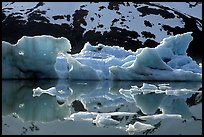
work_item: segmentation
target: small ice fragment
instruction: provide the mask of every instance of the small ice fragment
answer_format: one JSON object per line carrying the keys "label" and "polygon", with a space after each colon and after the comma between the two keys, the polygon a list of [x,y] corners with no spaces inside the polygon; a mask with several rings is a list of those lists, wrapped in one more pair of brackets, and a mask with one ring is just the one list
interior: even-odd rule
{"label": "small ice fragment", "polygon": [[24,107],[24,103],[20,104],[19,103],[19,108],[23,108]]}
{"label": "small ice fragment", "polygon": [[131,86],[131,88],[136,89],[138,89],[138,86],[134,85],[136,86]]}
{"label": "small ice fragment", "polygon": [[50,96],[55,96],[56,94],[56,88],[54,87],[52,87],[46,90],[44,90],[39,87],[35,88],[37,89],[33,89],[33,97],[38,96],[39,96],[44,93],[47,94],[52,95]]}
{"label": "small ice fragment", "polygon": [[129,124],[127,129],[125,130],[128,132],[132,132],[137,131],[138,132],[143,131],[149,129],[156,128],[150,124],[147,124],[139,122],[135,122],[132,126],[132,124]]}
{"label": "small ice fragment", "polygon": [[125,130],[128,132],[135,132],[136,130],[134,126],[135,125],[129,124],[127,129]]}
{"label": "small ice fragment", "polygon": [[13,114],[12,112],[12,116],[15,118],[19,118],[19,115],[18,114],[14,112]]}
{"label": "small ice fragment", "polygon": [[144,90],[147,89],[153,90],[157,90],[157,87],[155,85],[146,83],[143,83],[143,85],[140,89]]}
{"label": "small ice fragment", "polygon": [[87,85],[87,83],[76,83],[79,85]]}
{"label": "small ice fragment", "polygon": [[154,120],[159,119],[161,120],[162,119],[166,119],[170,118],[179,119],[181,118],[181,115],[179,114],[154,114],[156,115],[142,116],[138,117],[139,119],[148,120],[152,120],[150,119]]}
{"label": "small ice fragment", "polygon": [[56,91],[60,94],[62,94],[66,93],[62,90]]}
{"label": "small ice fragment", "polygon": [[33,97],[38,96],[39,96],[43,93],[40,87],[35,88],[37,89],[33,89]]}
{"label": "small ice fragment", "polygon": [[24,52],[23,51],[19,51],[19,55],[23,56],[24,54]]}
{"label": "small ice fragment", "polygon": [[69,116],[71,117],[67,117],[63,119],[70,119],[75,121],[88,120],[92,121],[95,117],[96,119],[97,113],[95,112],[76,112],[78,113],[74,113]]}
{"label": "small ice fragment", "polygon": [[160,90],[164,90],[171,89],[171,87],[166,85],[170,85],[168,84],[160,84],[158,85]]}
{"label": "small ice fragment", "polygon": [[202,63],[199,63],[199,67],[202,67]]}
{"label": "small ice fragment", "polygon": [[112,126],[118,125],[120,122],[111,118],[111,115],[103,114],[98,114],[95,120],[93,120],[93,123],[96,123],[97,127]]}

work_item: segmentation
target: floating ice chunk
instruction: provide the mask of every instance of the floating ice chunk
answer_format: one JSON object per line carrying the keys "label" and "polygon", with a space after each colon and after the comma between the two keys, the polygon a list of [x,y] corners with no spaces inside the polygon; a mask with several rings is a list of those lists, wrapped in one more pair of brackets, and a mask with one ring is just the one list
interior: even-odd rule
{"label": "floating ice chunk", "polygon": [[199,67],[202,68],[202,63],[199,63]]}
{"label": "floating ice chunk", "polygon": [[164,119],[172,118],[175,119],[176,118],[177,119],[181,119],[181,115],[177,114],[154,114],[156,115],[142,116],[138,117],[139,119],[148,120]]}
{"label": "floating ice chunk", "polygon": [[114,126],[115,126],[119,124],[120,122],[111,118],[111,115],[102,114],[98,114],[96,118],[96,119],[93,120],[93,123],[96,123],[97,127]]}
{"label": "floating ice chunk", "polygon": [[19,108],[23,108],[24,107],[24,103],[20,104],[19,103]]}
{"label": "floating ice chunk", "polygon": [[71,114],[69,117],[63,118],[68,120],[70,120],[68,119],[76,121],[80,121],[84,120],[91,121],[95,119],[97,117],[98,113],[94,112],[79,112]]}
{"label": "floating ice chunk", "polygon": [[143,83],[143,86],[139,89],[144,90],[157,90],[158,89],[157,86],[156,86],[152,84]]}
{"label": "floating ice chunk", "polygon": [[19,51],[19,55],[20,55],[24,56],[24,52],[23,51]]}
{"label": "floating ice chunk", "polygon": [[125,95],[126,96],[130,96],[131,93],[131,96],[137,94],[141,94],[141,93],[145,94],[149,93],[154,92],[158,89],[157,86],[153,85],[154,84],[143,83],[143,86],[140,88],[139,88],[136,86],[131,86],[131,89],[120,89],[119,91],[120,93]]}
{"label": "floating ice chunk", "polygon": [[136,115],[138,113],[130,112],[110,112],[108,113],[104,113],[104,114],[112,116],[123,116],[132,115]]}
{"label": "floating ice chunk", "polygon": [[78,113],[74,113],[69,116],[70,117],[67,117],[63,118],[67,120],[80,121],[91,121],[97,125],[98,127],[113,126],[118,125],[120,122],[111,118],[111,116],[127,116],[136,115],[136,113],[126,112],[115,112],[105,113],[89,112],[76,112]]}
{"label": "floating ice chunk", "polygon": [[131,88],[136,89],[138,89],[138,86],[134,85],[131,85]]}
{"label": "floating ice chunk", "polygon": [[130,88],[130,90],[126,89],[119,89],[119,93],[130,99],[132,99],[131,90]]}
{"label": "floating ice chunk", "polygon": [[167,85],[170,85],[168,84],[158,84],[160,90],[164,90],[171,89],[171,87]]}
{"label": "floating ice chunk", "polygon": [[150,124],[147,124],[143,123],[136,121],[138,122],[136,122],[132,125],[133,124],[129,124],[126,130],[128,132],[136,132],[134,131],[139,132],[140,132],[145,130],[155,128],[155,127]]}
{"label": "floating ice chunk", "polygon": [[119,89],[119,93],[130,99],[135,96],[136,98],[136,95],[143,94],[142,96],[146,94],[152,93],[159,94],[163,94],[161,93],[168,95],[178,96],[187,95],[190,93],[190,94],[195,93],[200,93],[203,91],[200,91],[189,89],[184,88],[180,89],[172,89],[172,87],[167,85],[170,85],[168,84],[158,84],[158,88],[157,90],[157,86],[152,84],[143,83],[143,86],[140,88],[139,88],[136,86],[131,86],[131,88],[129,89]]}
{"label": "floating ice chunk", "polygon": [[52,96],[55,96],[57,91],[56,92],[56,88],[54,87],[52,87],[48,89],[44,90],[39,87],[35,88],[37,89],[33,89],[33,97],[40,96],[43,94],[48,94]]}
{"label": "floating ice chunk", "polygon": [[[164,93],[167,95],[171,95],[178,96],[186,95],[190,93],[190,94],[197,93],[201,93],[201,91],[196,91],[189,89],[187,89],[183,88],[185,89],[180,89],[174,90],[168,89],[163,92]],[[162,92],[163,91],[159,92],[162,93]]]}

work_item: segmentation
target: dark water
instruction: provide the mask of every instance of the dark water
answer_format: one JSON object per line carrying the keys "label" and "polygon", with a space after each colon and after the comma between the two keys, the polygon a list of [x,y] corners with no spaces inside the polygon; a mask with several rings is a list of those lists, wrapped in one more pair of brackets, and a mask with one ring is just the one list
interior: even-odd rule
{"label": "dark water", "polygon": [[[2,134],[16,134],[20,135],[35,134],[75,134],[82,135],[93,134],[98,135],[117,134],[126,135],[131,134],[140,135],[138,134],[147,135],[195,135],[193,134],[202,135],[202,82],[144,82],[156,85],[161,84],[168,84],[172,91],[176,91],[178,93],[153,93],[155,92],[137,94],[130,96],[127,94],[121,94],[120,89],[129,89],[133,86],[141,87],[143,82],[124,82],[102,81],[61,81],[45,80],[35,81],[13,80],[2,80]],[[109,112],[132,112],[136,115],[122,116],[114,116],[110,118],[118,121],[119,125],[113,125],[105,124],[101,126],[89,121],[81,120],[65,120],[64,118],[69,117],[72,113],[81,112],[96,112],[100,113]],[[134,124],[136,121],[153,125],[155,128],[132,132],[130,133],[122,128],[130,124]],[[177,114],[181,115],[181,118],[170,117],[168,118],[144,120],[139,118],[141,116],[150,116],[164,113],[169,114]],[[46,94],[34,94],[33,89],[38,87],[44,89],[48,89],[54,87],[59,91],[64,91],[54,95]],[[182,92],[182,89],[193,90],[189,91]]]}

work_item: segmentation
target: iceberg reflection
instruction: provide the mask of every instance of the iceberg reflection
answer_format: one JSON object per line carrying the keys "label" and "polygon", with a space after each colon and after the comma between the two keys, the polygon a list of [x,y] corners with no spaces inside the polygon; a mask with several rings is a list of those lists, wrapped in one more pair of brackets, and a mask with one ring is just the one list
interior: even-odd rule
{"label": "iceberg reflection", "polygon": [[54,97],[47,95],[43,95],[38,98],[37,97],[33,97],[32,90],[36,85],[37,87],[40,83],[42,87],[47,88],[51,86],[51,85],[55,83],[55,81],[51,81],[54,83],[50,84],[50,81],[41,81],[37,82],[31,81],[18,81],[14,80],[10,81],[4,81],[6,80],[2,81],[2,110],[2,115],[7,115],[13,113],[15,113],[20,116],[23,120],[28,121],[51,121],[57,119],[62,119],[63,117],[64,116],[69,114],[70,113],[69,108],[66,107],[68,106],[59,106]]}
{"label": "iceberg reflection", "polygon": [[[120,81],[80,81],[58,80],[42,80],[38,81],[10,80],[2,80],[2,115],[5,116],[16,113],[21,118],[25,121],[33,121],[48,122],[56,120],[71,120],[75,121],[74,116],[77,116],[77,120],[93,122],[92,123],[99,127],[106,127],[113,126],[128,132],[129,131],[139,132],[146,131],[151,129],[158,128],[158,122],[160,126],[162,120],[170,118],[184,120],[195,120],[196,118],[191,111],[189,107],[199,104],[202,99],[202,92],[198,91],[202,86],[201,82],[170,82],[166,83],[162,82],[147,82],[150,84],[154,84],[159,89],[155,90],[148,89],[152,92],[149,92],[143,87],[144,83],[140,82],[128,81],[124,82]],[[142,125],[138,127],[135,125]]]}

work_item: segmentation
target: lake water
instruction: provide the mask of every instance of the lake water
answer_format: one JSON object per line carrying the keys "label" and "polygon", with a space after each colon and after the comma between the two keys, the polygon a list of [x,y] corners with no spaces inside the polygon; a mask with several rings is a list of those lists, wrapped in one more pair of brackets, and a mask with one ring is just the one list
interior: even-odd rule
{"label": "lake water", "polygon": [[[140,82],[128,81],[124,82],[120,81],[116,82],[110,81],[75,81],[39,80],[35,81],[23,80],[2,80],[2,134],[6,135],[10,134],[25,135],[41,134],[56,135],[69,134],[76,135],[133,135],[131,134],[140,135],[202,135],[202,82],[153,82],[145,81],[145,83],[153,84],[157,86],[160,84],[165,84],[172,89],[168,93],[162,93],[150,92],[131,95],[127,92],[118,92],[122,89],[130,90],[132,86],[142,87],[144,82]],[[95,112],[103,114],[103,113],[118,112],[128,112],[135,113],[132,115],[115,115],[110,117],[115,120],[119,123],[115,125],[109,123],[97,124],[91,121],[80,119],[82,120],[73,120],[67,119],[73,114],[78,112]],[[154,126],[154,128],[148,129],[137,130],[133,132],[129,132],[124,128],[133,123],[138,122]],[[32,91],[38,87],[45,90],[54,87],[58,92],[55,94],[42,94],[38,92],[35,93]],[[180,115],[181,117],[166,117],[156,118],[151,116],[153,116],[164,114]],[[142,119],[141,116],[150,116],[150,119]]]}

